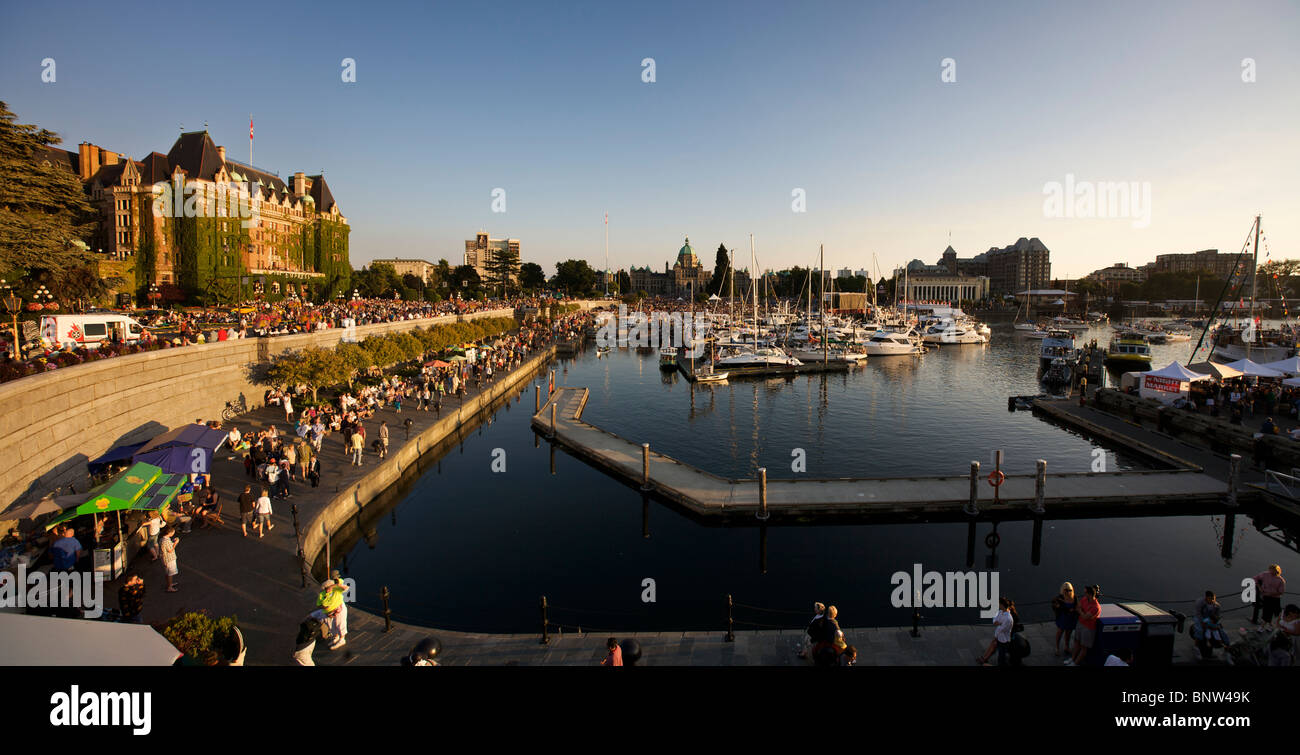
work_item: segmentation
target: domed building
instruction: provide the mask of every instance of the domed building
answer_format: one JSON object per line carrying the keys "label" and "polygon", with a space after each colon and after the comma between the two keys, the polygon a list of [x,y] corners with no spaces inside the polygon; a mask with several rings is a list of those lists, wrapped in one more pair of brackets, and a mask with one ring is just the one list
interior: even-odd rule
{"label": "domed building", "polygon": [[631,267],[629,274],[633,291],[642,291],[651,296],[679,297],[684,298],[695,293],[706,292],[711,276],[710,272],[702,266],[687,237],[684,244],[678,252],[676,261],[670,270],[666,261],[664,273],[655,273],[648,266],[643,268]]}

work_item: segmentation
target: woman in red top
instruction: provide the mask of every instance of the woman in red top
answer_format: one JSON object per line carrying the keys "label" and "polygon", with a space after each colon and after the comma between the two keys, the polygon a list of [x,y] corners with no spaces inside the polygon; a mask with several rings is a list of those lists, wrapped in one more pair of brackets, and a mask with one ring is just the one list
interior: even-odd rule
{"label": "woman in red top", "polygon": [[615,638],[612,637],[607,640],[607,647],[609,651],[608,655],[601,663],[602,666],[623,666],[622,655],[622,651]]}
{"label": "woman in red top", "polygon": [[1078,600],[1078,626],[1076,632],[1075,648],[1072,658],[1066,661],[1064,665],[1073,666],[1082,664],[1088,652],[1095,645],[1097,619],[1100,613],[1100,604],[1096,597],[1096,587],[1090,585],[1085,587],[1085,595]]}

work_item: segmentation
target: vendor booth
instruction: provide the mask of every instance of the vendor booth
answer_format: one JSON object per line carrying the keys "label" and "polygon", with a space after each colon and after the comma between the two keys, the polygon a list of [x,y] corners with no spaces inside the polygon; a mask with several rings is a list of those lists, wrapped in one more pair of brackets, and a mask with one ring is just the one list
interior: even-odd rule
{"label": "vendor booth", "polygon": [[94,570],[105,573],[108,579],[115,579],[124,571],[127,555],[122,520],[122,511],[150,513],[156,511],[161,515],[175,498],[181,486],[187,479],[184,475],[168,474],[156,466],[143,463],[136,463],[109,482],[80,497],[81,503],[69,509],[45,525],[46,531],[80,516],[115,513],[118,535],[115,539],[104,539],[94,543],[92,549]]}
{"label": "vendor booth", "polygon": [[1300,376],[1300,356],[1263,364],[1263,367],[1277,371],[1291,377]]}
{"label": "vendor booth", "polygon": [[1139,395],[1143,398],[1151,398],[1167,404],[1189,396],[1191,382],[1213,379],[1208,375],[1198,374],[1175,362],[1163,368],[1143,373]]}
{"label": "vendor booth", "polygon": [[211,470],[214,452],[227,440],[227,432],[197,424],[190,424],[171,430],[145,443],[132,457],[135,462],[148,464],[160,468],[164,473],[176,475],[206,474]]}
{"label": "vendor booth", "polygon": [[57,618],[0,612],[0,635],[6,639],[0,646],[0,666],[172,666],[182,653],[154,628],[147,625],[93,620]]}
{"label": "vendor booth", "polygon": [[1228,363],[1228,366],[1240,371],[1244,376],[1260,378],[1282,378],[1287,375],[1277,370],[1259,364],[1249,359],[1243,359]]}

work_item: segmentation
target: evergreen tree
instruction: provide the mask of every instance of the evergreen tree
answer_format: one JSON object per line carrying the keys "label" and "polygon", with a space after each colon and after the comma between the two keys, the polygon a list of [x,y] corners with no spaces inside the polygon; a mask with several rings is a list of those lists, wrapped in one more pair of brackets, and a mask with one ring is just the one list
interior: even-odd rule
{"label": "evergreen tree", "polygon": [[716,254],[714,271],[708,287],[708,294],[716,294],[722,298],[728,298],[730,294],[731,279],[729,254],[724,245],[720,244]]}
{"label": "evergreen tree", "polygon": [[500,291],[502,298],[506,296],[508,288],[518,272],[520,263],[518,252],[504,248],[496,251],[490,260],[485,264],[486,282],[493,292]]}
{"label": "evergreen tree", "polygon": [[92,262],[94,255],[75,242],[87,242],[93,230],[93,214],[79,177],[58,164],[47,164],[44,146],[60,144],[61,140],[55,133],[32,125],[20,124],[4,102],[0,102],[0,267],[8,271],[47,271],[56,275]]}

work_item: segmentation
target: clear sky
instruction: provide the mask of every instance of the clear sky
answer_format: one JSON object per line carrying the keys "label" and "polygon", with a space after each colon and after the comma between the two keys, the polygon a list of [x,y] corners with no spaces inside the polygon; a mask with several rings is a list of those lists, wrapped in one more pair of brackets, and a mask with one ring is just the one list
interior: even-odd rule
{"label": "clear sky", "polygon": [[[207,128],[235,159],[246,160],[248,114],[256,125],[255,164],[280,174],[323,172],[350,224],[353,265],[386,255],[462,261],[463,242],[478,230],[521,240],[523,258],[554,272],[555,261],[579,256],[604,266],[603,213],[610,212],[610,266],[664,265],[687,237],[709,268],[719,242],[736,247],[745,266],[753,232],[761,268],[809,264],[824,242],[828,267],[870,268],[875,254],[883,271],[916,257],[934,263],[949,240],[962,257],[1037,235],[1052,251],[1053,275],[1075,277],[1117,261],[1142,264],[1158,253],[1240,248],[1255,213],[1262,213],[1272,257],[1300,257],[1300,2],[803,2],[741,2],[245,3],[132,2],[4,4],[0,11],[0,97],[26,122],[56,130],[69,148],[84,140],[135,157],[169,149],[180,129]],[[1137,182],[1151,186],[1149,225],[1136,205],[1122,218],[1046,217],[1044,186],[1071,176],[1075,182]],[[356,60],[356,83],[340,81],[344,57]],[[41,82],[44,58],[55,59],[56,82]],[[506,213],[491,211],[495,188],[505,189]],[[804,189],[807,212],[792,212],[793,190]],[[654,58],[655,82],[642,82],[644,58]],[[945,57],[955,61],[955,82],[941,81]],[[1255,82],[1243,82],[1243,58],[1253,58]]]}

